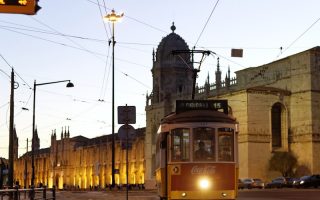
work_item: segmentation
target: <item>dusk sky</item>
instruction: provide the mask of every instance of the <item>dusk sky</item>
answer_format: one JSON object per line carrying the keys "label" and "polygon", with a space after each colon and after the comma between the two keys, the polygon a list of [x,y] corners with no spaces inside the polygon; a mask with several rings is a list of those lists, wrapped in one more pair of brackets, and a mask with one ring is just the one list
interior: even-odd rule
{"label": "dusk sky", "polygon": [[[0,126],[0,157],[8,157],[10,78],[11,66],[16,71],[15,79],[19,84],[19,88],[15,90],[15,124],[19,141],[19,156],[26,152],[26,140],[32,136],[32,112],[33,94],[32,90],[34,79],[38,83],[67,80],[74,82],[75,88],[66,88],[64,83],[38,86],[36,96],[36,123],[41,143],[41,148],[49,147],[52,130],[56,129],[58,140],[63,127],[69,127],[71,137],[81,135],[90,138],[111,133],[111,65],[112,47],[107,44],[111,37],[111,25],[102,18],[113,9],[118,13],[124,12],[123,20],[115,25],[115,108],[126,105],[135,106],[137,114],[135,128],[145,127],[145,116],[146,94],[152,93],[152,51],[156,49],[162,38],[169,34],[172,21],[176,27],[175,32],[181,36],[191,48],[214,51],[217,56],[209,56],[204,61],[197,81],[199,85],[203,85],[208,74],[212,83],[219,56],[223,78],[230,66],[231,77],[235,77],[234,71],[262,65],[320,45],[319,0],[298,1],[294,0],[270,0],[266,1],[248,0],[193,1],[189,0],[122,0],[39,0],[41,8],[36,15],[8,14],[0,13]],[[243,58],[231,58],[231,48],[243,48]],[[116,133],[120,126],[116,123]],[[117,120],[117,111],[114,116]],[[28,111],[21,108],[28,108]]]}

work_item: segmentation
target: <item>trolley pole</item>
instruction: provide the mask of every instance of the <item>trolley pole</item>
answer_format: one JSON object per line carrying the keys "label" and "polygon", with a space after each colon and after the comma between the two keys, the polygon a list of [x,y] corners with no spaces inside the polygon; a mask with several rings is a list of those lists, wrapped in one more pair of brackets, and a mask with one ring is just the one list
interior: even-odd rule
{"label": "trolley pole", "polygon": [[[194,100],[195,96],[196,80],[197,77],[199,72],[200,72],[200,68],[205,56],[212,54],[216,55],[215,54],[214,52],[207,50],[196,50],[194,46],[191,50],[173,50],[172,53],[173,55],[186,54],[191,54],[191,63],[188,63],[184,60],[183,60],[188,66],[192,71],[193,84],[192,93],[191,99]],[[202,54],[201,60],[199,62],[195,62],[194,59],[194,55],[195,53],[199,53]],[[199,63],[198,69],[196,69],[193,67],[194,63]],[[180,55],[179,58],[183,59]],[[191,64],[191,66],[188,65]]]}

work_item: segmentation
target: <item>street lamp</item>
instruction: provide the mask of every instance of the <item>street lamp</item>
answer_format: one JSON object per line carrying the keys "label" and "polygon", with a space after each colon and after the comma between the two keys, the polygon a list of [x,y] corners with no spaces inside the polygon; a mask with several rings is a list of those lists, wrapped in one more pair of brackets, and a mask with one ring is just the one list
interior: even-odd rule
{"label": "street lamp", "polygon": [[115,146],[114,127],[114,48],[115,44],[114,29],[114,24],[118,21],[123,17],[124,13],[119,14],[121,15],[116,14],[114,10],[112,10],[112,12],[104,17],[105,20],[111,22],[112,24],[112,42],[111,40],[112,46],[112,187],[116,186],[115,185]]}
{"label": "street lamp", "polygon": [[31,155],[32,169],[31,186],[34,187],[35,172],[34,159],[34,154],[35,148],[34,150],[35,142],[35,111],[36,93],[36,87],[39,86],[58,83],[64,82],[68,82],[66,86],[67,87],[74,87],[74,84],[69,80],[56,81],[52,82],[41,83],[37,84],[36,81],[37,80],[34,80],[33,95],[34,93],[33,104],[33,116],[32,133],[32,142]]}

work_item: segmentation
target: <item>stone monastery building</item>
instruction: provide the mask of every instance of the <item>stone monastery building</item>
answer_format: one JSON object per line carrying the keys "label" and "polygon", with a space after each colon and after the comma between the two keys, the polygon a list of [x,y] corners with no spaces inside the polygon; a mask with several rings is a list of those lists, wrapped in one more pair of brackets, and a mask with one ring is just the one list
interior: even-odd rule
{"label": "stone monastery building", "polygon": [[[269,180],[281,174],[269,170],[269,161],[274,152],[281,151],[294,153],[298,160],[297,175],[302,175],[320,172],[320,47],[313,48],[261,66],[249,68],[235,72],[236,77],[231,77],[230,70],[224,74],[220,69],[220,62],[218,58],[215,74],[209,74],[205,86],[196,86],[195,93],[195,99],[227,99],[229,106],[229,114],[236,118],[239,123],[239,178],[254,177]],[[181,99],[191,99],[193,84],[193,72],[192,55],[187,53],[175,55],[171,51],[178,50],[186,52],[190,50],[186,42],[175,31],[176,27],[172,25],[172,32],[162,39],[153,55],[153,65],[151,71],[153,78],[153,90],[146,98],[146,127],[138,130],[129,153],[129,184],[145,184],[146,188],[155,186],[155,152],[156,135],[160,121],[165,116],[175,110],[175,101]],[[44,149],[37,149],[35,156],[35,183],[42,183],[49,186],[89,188],[91,186],[98,186],[103,188],[111,182],[111,137],[105,136],[90,139],[80,136],[70,137],[70,131],[65,129],[62,133],[59,141],[54,130],[51,137],[51,147]],[[22,186],[31,184],[31,155],[29,151],[15,161],[15,178]],[[126,184],[125,174],[126,170],[125,151],[121,147],[120,139],[116,138],[116,168],[119,172],[115,177],[116,184]],[[214,83],[210,82],[209,76],[215,77]]]}

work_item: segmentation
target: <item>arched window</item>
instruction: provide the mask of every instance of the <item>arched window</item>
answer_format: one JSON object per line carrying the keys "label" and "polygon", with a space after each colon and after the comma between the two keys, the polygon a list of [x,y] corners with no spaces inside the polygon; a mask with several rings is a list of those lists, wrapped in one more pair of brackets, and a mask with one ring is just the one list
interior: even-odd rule
{"label": "arched window", "polygon": [[281,129],[282,125],[281,123],[282,121],[281,117],[282,109],[282,105],[279,103],[277,103],[272,106],[271,116],[272,134],[272,148],[278,148],[282,147],[282,127]]}

